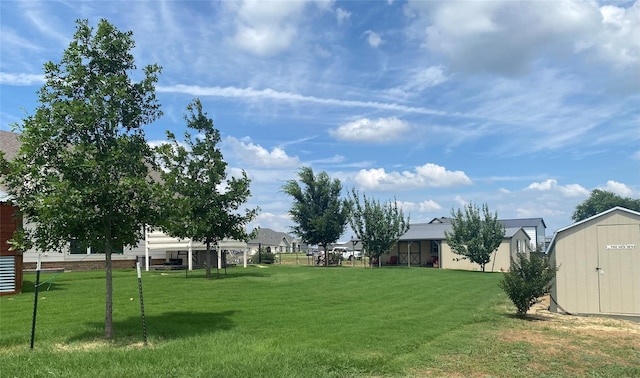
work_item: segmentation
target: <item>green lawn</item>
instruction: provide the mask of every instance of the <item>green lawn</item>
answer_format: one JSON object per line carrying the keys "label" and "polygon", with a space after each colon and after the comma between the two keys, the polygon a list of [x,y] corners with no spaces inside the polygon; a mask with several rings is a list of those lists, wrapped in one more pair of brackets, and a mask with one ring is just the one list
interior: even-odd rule
{"label": "green lawn", "polygon": [[[278,264],[262,268],[256,266],[231,268],[219,279],[205,280],[203,271],[191,272],[187,279],[184,272],[143,272],[144,302],[149,345],[143,346],[137,278],[134,270],[114,271],[114,343],[106,343],[102,340],[104,317],[104,272],[70,272],[57,275],[47,292],[48,283],[41,287],[34,351],[29,348],[34,297],[33,288],[34,274],[25,275],[24,294],[0,298],[0,377],[213,377],[314,377],[497,376],[640,376],[639,347],[635,342],[606,344],[608,339],[580,338],[580,334],[532,321],[512,317],[514,310],[498,286],[501,274],[414,268],[353,269],[348,266],[331,268]],[[569,341],[575,353],[547,353],[545,343],[517,335],[530,334],[533,327],[550,340]],[[606,353],[592,353],[592,347],[607,349]],[[44,280],[53,276],[42,274]]]}

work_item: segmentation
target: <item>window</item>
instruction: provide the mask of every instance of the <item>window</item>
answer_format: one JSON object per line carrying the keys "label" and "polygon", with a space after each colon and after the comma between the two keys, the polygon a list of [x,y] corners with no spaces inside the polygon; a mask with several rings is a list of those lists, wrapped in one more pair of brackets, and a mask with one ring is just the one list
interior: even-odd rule
{"label": "window", "polygon": [[[104,242],[100,241],[96,241],[89,246],[89,243],[82,242],[76,239],[72,239],[70,242],[70,254],[97,254],[104,253]],[[123,245],[114,240],[112,247],[112,253],[123,254],[124,250]],[[88,249],[90,246],[90,252]]]}

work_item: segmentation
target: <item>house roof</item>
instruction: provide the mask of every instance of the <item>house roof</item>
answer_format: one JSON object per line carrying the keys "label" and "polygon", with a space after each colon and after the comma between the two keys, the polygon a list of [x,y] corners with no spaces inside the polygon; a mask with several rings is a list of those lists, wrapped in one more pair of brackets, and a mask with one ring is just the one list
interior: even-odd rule
{"label": "house roof", "polygon": [[498,220],[507,228],[518,227],[536,227],[541,224],[545,228],[547,227],[542,218],[522,218],[520,219],[508,219]]}
{"label": "house roof", "polygon": [[282,244],[283,242],[287,245],[291,245],[294,240],[294,238],[288,234],[283,232],[278,232],[268,228],[260,228],[256,237],[248,242],[248,244],[262,244],[272,246],[277,246]]}
{"label": "house roof", "polygon": [[610,213],[617,211],[621,211],[638,216],[640,216],[640,212],[635,211],[619,206],[617,206],[612,208],[580,221],[559,229],[555,232],[548,247],[547,251],[552,251],[554,245],[558,234],[567,230],[573,228]]}
{"label": "house roof", "polygon": [[[522,227],[506,227],[505,230],[505,238],[512,238],[516,233],[522,229],[524,228]],[[530,236],[525,232],[524,234],[530,239]]]}
{"label": "house roof", "polygon": [[0,149],[5,155],[5,159],[9,161],[13,160],[17,154],[19,150],[21,144],[19,140],[19,134],[7,131],[0,130]]}
{"label": "house roof", "polygon": [[[433,223],[423,223],[411,224],[408,231],[398,239],[401,241],[426,240],[442,240],[446,239],[445,232],[453,230],[451,223]],[[509,227],[505,229],[505,238],[511,238],[523,227]]]}

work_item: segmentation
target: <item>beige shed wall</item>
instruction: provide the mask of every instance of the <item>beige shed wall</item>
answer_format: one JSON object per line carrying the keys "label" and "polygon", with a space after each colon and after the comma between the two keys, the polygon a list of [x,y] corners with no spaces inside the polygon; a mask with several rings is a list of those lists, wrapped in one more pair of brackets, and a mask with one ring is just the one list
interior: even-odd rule
{"label": "beige shed wall", "polygon": [[[553,297],[563,310],[572,313],[594,314],[601,313],[601,279],[614,279],[635,283],[630,285],[617,285],[618,290],[604,294],[620,297],[616,298],[606,298],[607,301],[621,302],[624,298],[632,303],[626,307],[631,309],[632,313],[640,314],[640,216],[622,211],[614,211],[562,231],[556,234],[554,243],[550,252],[552,264],[559,266],[551,291]],[[635,249],[624,252],[634,256],[632,262],[627,264],[616,264],[626,266],[608,266],[605,272],[600,272],[599,250],[606,247],[598,239],[598,226],[631,225],[637,226],[635,235],[625,235],[618,243],[629,244],[635,244]],[[551,311],[558,311],[556,303],[551,300]],[[602,251],[609,254],[613,251]],[[602,274],[608,277],[598,277]]]}
{"label": "beige shed wall", "polygon": [[[490,262],[485,265],[485,271],[490,272],[494,272],[509,271],[512,259],[515,258],[517,251],[517,240],[520,240],[522,246],[529,245],[530,239],[524,230],[522,228],[510,238],[504,238],[497,251],[493,254]],[[471,262],[467,259],[462,259],[462,256],[455,254],[445,241],[442,241],[442,256],[441,267],[445,269],[456,269],[477,271],[481,270],[480,265]]]}

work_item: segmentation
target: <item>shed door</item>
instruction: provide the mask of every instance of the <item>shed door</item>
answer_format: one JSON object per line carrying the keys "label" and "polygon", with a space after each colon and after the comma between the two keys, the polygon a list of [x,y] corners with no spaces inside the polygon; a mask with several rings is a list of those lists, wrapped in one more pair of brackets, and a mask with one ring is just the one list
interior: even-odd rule
{"label": "shed door", "polygon": [[598,275],[600,312],[607,313],[640,314],[640,225],[635,224],[631,225],[604,225],[598,226]]}

